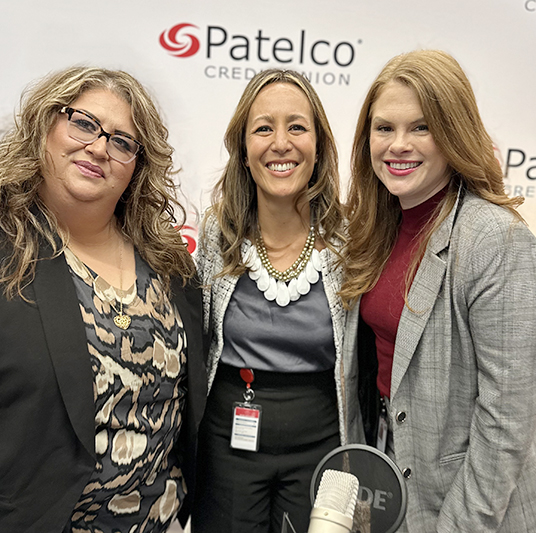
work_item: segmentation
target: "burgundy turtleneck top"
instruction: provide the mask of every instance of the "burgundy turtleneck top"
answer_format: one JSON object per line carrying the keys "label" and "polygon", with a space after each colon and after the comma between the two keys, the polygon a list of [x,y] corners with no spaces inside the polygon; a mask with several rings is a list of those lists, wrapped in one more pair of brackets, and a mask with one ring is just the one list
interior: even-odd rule
{"label": "burgundy turtleneck top", "polygon": [[398,326],[404,305],[405,279],[412,258],[418,247],[421,230],[433,214],[435,208],[447,193],[448,185],[432,197],[415,207],[402,211],[402,218],[396,242],[389,258],[377,283],[374,288],[362,296],[360,306],[361,317],[371,328],[375,334],[375,338],[378,366],[377,385],[381,395],[390,397],[390,389],[393,357]]}

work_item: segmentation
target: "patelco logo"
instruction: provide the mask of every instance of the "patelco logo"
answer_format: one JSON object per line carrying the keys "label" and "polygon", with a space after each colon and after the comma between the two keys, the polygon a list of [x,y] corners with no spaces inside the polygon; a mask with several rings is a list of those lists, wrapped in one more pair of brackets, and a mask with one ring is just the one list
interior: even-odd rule
{"label": "patelco logo", "polygon": [[[267,35],[265,30],[259,29],[253,34],[248,35],[240,34],[230,34],[225,27],[208,25],[206,29],[206,36],[202,45],[207,59],[217,60],[223,56],[227,56],[232,61],[257,61],[263,63],[272,61],[283,64],[294,63],[301,65],[308,63],[323,67],[332,66],[336,68],[345,68],[350,66],[354,61],[357,55],[357,48],[362,44],[362,40],[332,42],[324,38],[311,37],[305,29],[298,30],[293,36],[279,37],[274,37]],[[172,55],[183,58],[192,56],[198,52],[201,46],[198,38],[191,33],[183,30],[190,28],[200,29],[191,23],[179,23],[160,35],[160,44]]]}
{"label": "patelco logo", "polygon": [[172,55],[176,57],[190,57],[197,53],[200,47],[200,42],[196,36],[186,32],[182,32],[180,31],[186,28],[198,28],[195,25],[187,23],[182,23],[174,26],[160,35],[160,45]]}
{"label": "patelco logo", "polygon": [[352,72],[350,68],[360,56],[363,40],[355,37],[349,40],[337,38],[331,39],[317,33],[317,29],[296,28],[289,33],[281,35],[278,29],[275,35],[265,28],[251,29],[246,33],[236,33],[231,29],[216,25],[198,25],[182,22],[161,33],[159,40],[161,46],[171,55],[178,58],[190,58],[195,55],[195,61],[201,66],[206,77],[212,79],[249,80],[261,69],[271,64],[290,65],[297,69],[313,83],[329,85],[349,85]]}

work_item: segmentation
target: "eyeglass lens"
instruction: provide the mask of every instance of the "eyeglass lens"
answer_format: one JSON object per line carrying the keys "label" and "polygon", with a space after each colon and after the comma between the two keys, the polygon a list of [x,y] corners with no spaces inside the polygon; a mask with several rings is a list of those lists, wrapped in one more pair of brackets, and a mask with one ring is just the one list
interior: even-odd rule
{"label": "eyeglass lens", "polygon": [[[104,129],[93,119],[84,113],[74,110],[70,116],[68,124],[69,129],[68,132],[71,137],[81,142],[88,144],[96,140]],[[133,140],[121,134],[112,134],[108,137],[106,145],[109,156],[121,162],[129,162],[133,160],[139,149],[139,145]]]}

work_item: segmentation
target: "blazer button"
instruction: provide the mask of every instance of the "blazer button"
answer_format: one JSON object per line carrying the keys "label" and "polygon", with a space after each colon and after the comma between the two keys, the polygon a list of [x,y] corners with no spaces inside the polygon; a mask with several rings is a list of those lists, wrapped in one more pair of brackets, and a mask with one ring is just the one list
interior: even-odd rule
{"label": "blazer button", "polygon": [[398,412],[396,416],[396,421],[400,424],[404,423],[407,417],[406,413],[403,411],[399,412]]}
{"label": "blazer button", "polygon": [[411,469],[409,468],[405,468],[402,473],[404,477],[404,478],[409,479],[411,477],[412,473]]}

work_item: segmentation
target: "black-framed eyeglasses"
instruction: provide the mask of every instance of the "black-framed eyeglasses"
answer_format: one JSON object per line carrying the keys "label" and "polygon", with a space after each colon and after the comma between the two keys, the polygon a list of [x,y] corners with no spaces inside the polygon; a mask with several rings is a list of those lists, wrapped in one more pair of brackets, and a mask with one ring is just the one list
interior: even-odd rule
{"label": "black-framed eyeglasses", "polygon": [[86,112],[69,107],[63,107],[59,112],[66,114],[68,118],[68,123],[67,132],[70,137],[86,145],[92,143],[102,136],[106,137],[106,151],[111,158],[117,161],[125,164],[130,162],[143,150],[143,145],[126,133],[109,133],[104,130],[98,120],[93,117]]}

